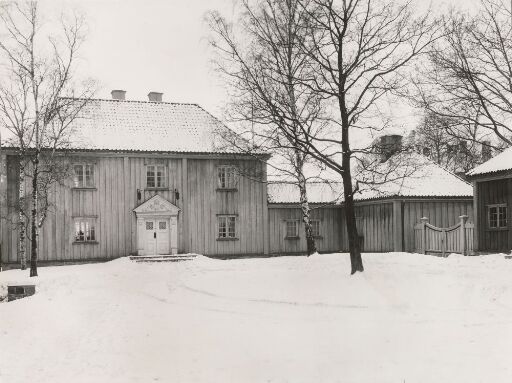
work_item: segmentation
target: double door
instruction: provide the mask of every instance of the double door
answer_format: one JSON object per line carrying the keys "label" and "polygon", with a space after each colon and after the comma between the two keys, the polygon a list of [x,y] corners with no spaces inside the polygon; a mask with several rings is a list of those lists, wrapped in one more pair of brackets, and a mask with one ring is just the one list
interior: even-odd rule
{"label": "double door", "polygon": [[155,255],[170,254],[170,248],[169,244],[170,238],[170,234],[169,219],[145,219],[145,245],[144,247],[146,255]]}

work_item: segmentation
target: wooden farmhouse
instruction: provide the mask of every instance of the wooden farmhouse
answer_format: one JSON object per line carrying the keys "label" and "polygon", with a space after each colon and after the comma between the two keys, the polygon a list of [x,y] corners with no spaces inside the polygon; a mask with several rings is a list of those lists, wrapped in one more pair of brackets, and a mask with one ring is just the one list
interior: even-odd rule
{"label": "wooden farmhouse", "polygon": [[[267,185],[266,161],[271,157],[264,153],[256,157],[226,149],[219,141],[218,133],[221,123],[198,105],[161,102],[161,94],[151,93],[149,102],[125,101],[123,92],[115,91],[111,100],[92,100],[76,124],[76,136],[72,148],[63,153],[63,161],[68,161],[72,170],[68,179],[54,187],[49,197],[52,207],[39,235],[39,261],[44,262],[77,262],[109,259],[129,255],[196,253],[218,257],[266,255],[305,252],[306,246],[298,202],[298,191],[289,185]],[[427,160],[419,176],[389,186],[375,194],[359,194],[357,204],[357,223],[364,251],[380,252],[393,251],[415,251],[414,226],[425,216],[433,225],[444,226],[456,224],[462,215],[473,216],[472,186]],[[325,184],[310,184],[309,191],[312,204],[313,226],[319,252],[347,251],[348,245],[340,190]],[[13,208],[18,197],[18,182],[26,182],[29,191],[29,180],[20,180],[16,149],[2,147],[0,154],[0,210],[2,218],[0,228],[3,263],[18,264],[18,230],[15,224],[17,215]]]}
{"label": "wooden farmhouse", "polygon": [[471,170],[467,175],[473,183],[474,197],[474,209],[477,234],[475,236],[475,249],[482,252],[510,251],[512,248],[512,227],[510,223],[508,207],[512,206],[512,148],[508,148],[503,152],[495,157]]}

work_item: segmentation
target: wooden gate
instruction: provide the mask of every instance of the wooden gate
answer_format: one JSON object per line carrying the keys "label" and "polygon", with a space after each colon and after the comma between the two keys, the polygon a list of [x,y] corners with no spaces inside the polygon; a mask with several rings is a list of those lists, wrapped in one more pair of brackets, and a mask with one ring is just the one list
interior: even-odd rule
{"label": "wooden gate", "polygon": [[466,255],[473,253],[473,246],[474,224],[467,222],[468,216],[459,216],[460,222],[452,227],[444,228],[437,227],[428,223],[428,218],[423,217],[420,222],[414,226],[415,248],[415,252],[430,253],[440,253],[444,256],[450,253],[460,253]]}

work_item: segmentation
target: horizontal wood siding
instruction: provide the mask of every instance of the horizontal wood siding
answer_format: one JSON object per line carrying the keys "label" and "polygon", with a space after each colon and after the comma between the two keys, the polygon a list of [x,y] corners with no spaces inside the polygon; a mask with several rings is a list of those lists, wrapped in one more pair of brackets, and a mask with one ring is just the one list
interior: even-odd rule
{"label": "horizontal wood siding", "polygon": [[454,200],[407,200],[403,201],[403,224],[404,232],[403,236],[404,242],[404,250],[408,252],[413,252],[415,248],[415,243],[414,226],[419,223],[422,217],[427,217],[430,224],[439,227],[445,228],[453,226],[460,222],[460,215],[468,215],[468,222],[473,222],[473,203],[471,198],[466,199]]}
{"label": "horizontal wood siding", "polygon": [[[284,253],[305,253],[307,248],[303,223],[301,209],[296,207],[282,207],[279,205],[269,205],[268,213],[270,238],[269,250],[271,254]],[[341,238],[339,234],[340,230],[340,218],[341,209],[338,207],[325,207],[321,208],[313,208],[311,211],[311,219],[315,219],[320,220],[320,232],[321,238],[316,238],[316,243],[318,251],[323,252],[336,252],[341,250]],[[286,220],[299,220],[299,239],[286,239]]]}
{"label": "horizontal wood siding", "polygon": [[[477,230],[479,251],[507,251],[512,249],[512,240],[509,239],[512,228],[510,215],[512,207],[510,203],[512,202],[512,192],[511,179],[504,179],[482,182],[477,182],[478,194],[478,215]],[[494,230],[488,228],[488,206],[494,204],[508,204],[508,229]]]}

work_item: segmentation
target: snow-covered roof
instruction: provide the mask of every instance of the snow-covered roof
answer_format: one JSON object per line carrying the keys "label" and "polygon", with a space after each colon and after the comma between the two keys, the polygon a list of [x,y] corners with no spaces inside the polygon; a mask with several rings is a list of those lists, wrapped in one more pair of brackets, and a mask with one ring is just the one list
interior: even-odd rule
{"label": "snow-covered roof", "polygon": [[512,170],[512,146],[491,159],[476,167],[467,173],[468,176],[474,176],[503,171]]}
{"label": "snow-covered roof", "polygon": [[[337,203],[343,201],[343,188],[341,183],[308,182],[306,190],[309,203]],[[296,203],[300,201],[300,195],[298,185],[288,183],[284,184],[272,183],[268,185],[268,201],[271,203]]]}
{"label": "snow-covered roof", "polygon": [[[451,198],[458,197],[471,197],[473,194],[472,185],[423,156],[413,153],[408,155],[410,160],[398,166],[390,173],[386,174],[387,181],[370,187],[361,186],[361,190],[354,195],[354,200],[367,200],[394,197],[429,197],[438,198],[447,197]],[[312,203],[338,203],[343,201],[343,187],[341,182],[318,183],[308,183],[307,190],[308,200]],[[299,203],[299,188],[293,184],[270,184],[268,188],[269,202],[274,203]],[[376,179],[377,183],[382,180]]]}
{"label": "snow-covered roof", "polygon": [[102,99],[95,99],[89,101],[74,122],[74,130],[70,147],[74,149],[93,150],[170,152],[217,153],[223,153],[234,152],[222,140],[218,132],[226,128],[221,122],[197,104],[157,102],[129,101]]}

